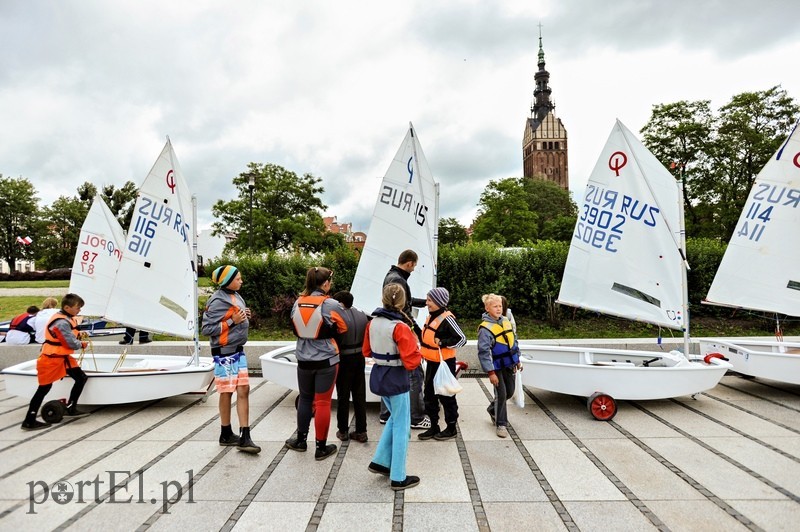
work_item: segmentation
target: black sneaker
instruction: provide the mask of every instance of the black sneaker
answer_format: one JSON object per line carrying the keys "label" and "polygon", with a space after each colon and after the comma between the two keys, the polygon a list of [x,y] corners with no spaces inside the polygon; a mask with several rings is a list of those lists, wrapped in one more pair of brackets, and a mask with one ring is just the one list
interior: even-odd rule
{"label": "black sneaker", "polygon": [[337,449],[337,446],[333,444],[328,444],[323,447],[318,447],[315,452],[315,460],[319,461],[323,460],[332,455],[336,453]]}
{"label": "black sneaker", "polygon": [[391,481],[391,489],[395,491],[399,491],[414,487],[419,484],[420,478],[416,476],[412,476],[408,475],[403,481]]}
{"label": "black sneaker", "polygon": [[306,452],[308,447],[306,440],[302,440],[299,438],[291,438],[285,441],[285,446],[295,451],[302,452]]}
{"label": "black sneaker", "polygon": [[219,442],[220,446],[235,446],[239,444],[239,437],[232,433],[226,436],[220,435]]}
{"label": "black sneaker", "polygon": [[448,440],[454,438],[457,434],[457,430],[455,424],[451,425],[447,425],[449,426],[434,436],[435,440],[441,441]]}
{"label": "black sneaker", "polygon": [[379,423],[383,425],[385,425],[387,423],[388,419],[388,417],[386,418],[381,418],[383,417],[379,418]]}
{"label": "black sneaker", "polygon": [[344,431],[337,431],[336,433],[336,437],[341,441],[348,441],[349,439],[349,435],[347,431],[346,430]]}
{"label": "black sneaker", "polygon": [[261,451],[261,447],[253,443],[249,435],[240,437],[236,448],[240,451],[255,454],[259,453]]}
{"label": "black sneaker", "polygon": [[85,412],[78,409],[76,405],[72,405],[67,407],[64,413],[64,417],[67,417],[75,419],[85,417],[90,415],[90,412]]}
{"label": "black sneaker", "polygon": [[119,345],[131,345],[133,344],[133,340],[132,339],[129,341],[124,339],[120,341],[119,340]]}
{"label": "black sneaker", "polygon": [[147,344],[152,342],[153,341],[149,338],[140,338],[139,343],[140,344]]}
{"label": "black sneaker", "polygon": [[21,425],[22,430],[30,431],[43,429],[51,426],[51,423],[42,422],[35,420],[31,422],[24,421]]}
{"label": "black sneaker", "polygon": [[373,473],[388,476],[390,475],[390,470],[388,467],[378,464],[374,462],[369,463],[368,470]]}
{"label": "black sneaker", "polygon": [[441,432],[438,426],[433,426],[422,433],[418,434],[418,438],[423,441],[432,439]]}

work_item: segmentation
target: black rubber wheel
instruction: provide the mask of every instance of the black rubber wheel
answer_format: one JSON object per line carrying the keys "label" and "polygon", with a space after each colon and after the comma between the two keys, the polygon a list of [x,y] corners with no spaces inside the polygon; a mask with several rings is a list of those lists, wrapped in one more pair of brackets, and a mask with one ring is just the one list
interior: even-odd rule
{"label": "black rubber wheel", "polygon": [[42,418],[49,423],[58,423],[62,421],[66,408],[59,400],[51,400],[43,405],[42,410]]}
{"label": "black rubber wheel", "polygon": [[617,411],[617,406],[615,400],[610,396],[600,392],[596,392],[587,400],[587,406],[589,411],[595,419],[602,421],[609,421],[614,417]]}

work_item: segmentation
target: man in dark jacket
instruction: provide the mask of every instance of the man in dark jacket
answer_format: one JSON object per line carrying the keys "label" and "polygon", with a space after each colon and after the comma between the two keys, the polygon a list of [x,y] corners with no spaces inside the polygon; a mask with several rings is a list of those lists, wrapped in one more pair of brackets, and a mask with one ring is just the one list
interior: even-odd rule
{"label": "man in dark jacket", "polygon": [[[412,329],[419,339],[421,336],[421,329],[412,316],[413,307],[425,307],[426,299],[413,298],[408,283],[408,279],[415,268],[419,257],[415,251],[407,249],[400,254],[396,265],[391,266],[384,279],[383,286],[392,283],[396,283],[403,287],[406,295],[406,302],[403,311],[412,321]],[[411,428],[427,430],[431,427],[430,419],[425,415],[422,392],[424,373],[421,366],[410,372],[411,389],[410,394]],[[380,421],[383,425],[388,419],[389,413],[382,401],[381,406]]]}

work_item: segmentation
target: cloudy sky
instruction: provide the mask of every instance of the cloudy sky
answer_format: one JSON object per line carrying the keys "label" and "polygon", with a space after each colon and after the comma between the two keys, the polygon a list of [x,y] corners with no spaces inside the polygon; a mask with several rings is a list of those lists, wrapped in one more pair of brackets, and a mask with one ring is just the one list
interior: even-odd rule
{"label": "cloudy sky", "polygon": [[481,192],[491,179],[522,176],[521,140],[532,97],[538,50],[538,24],[542,23],[543,41],[556,111],[569,133],[570,188],[578,199],[616,117],[637,133],[648,119],[653,104],[709,98],[715,110],[740,92],[764,90],[779,84],[800,102],[800,3],[783,0],[612,0],[543,0],[362,2],[349,0],[216,0],[8,0],[0,2],[0,118],[0,174],[30,179],[44,205],[61,195],[72,196],[85,180],[101,185],[142,181],[169,134],[191,189],[198,195],[200,227],[211,225],[211,204],[234,196],[231,180],[253,162],[278,164],[299,174],[310,173],[322,178],[327,213],[366,231],[380,180],[412,121],[441,190],[440,214],[470,224]]}

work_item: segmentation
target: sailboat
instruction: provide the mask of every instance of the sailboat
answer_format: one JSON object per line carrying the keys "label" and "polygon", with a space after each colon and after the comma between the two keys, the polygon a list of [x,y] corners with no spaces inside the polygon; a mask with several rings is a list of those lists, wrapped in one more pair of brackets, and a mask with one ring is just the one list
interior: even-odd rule
{"label": "sailboat", "polygon": [[681,185],[621,122],[617,121],[589,178],[571,243],[558,299],[559,303],[684,331],[684,350],[667,352],[521,345],[522,384],[554,392],[586,397],[590,413],[598,420],[610,420],[617,411],[616,400],[650,400],[692,395],[714,387],[731,366],[723,360],[689,355],[689,319]]}
{"label": "sailboat", "polygon": [[[84,313],[102,315],[107,319],[140,329],[194,339],[194,352],[191,357],[147,354],[104,354],[86,353],[80,357],[82,367],[89,377],[80,400],[81,404],[118,404],[157,399],[207,389],[213,380],[213,362],[209,357],[200,358],[197,324],[197,276],[194,257],[196,250],[196,223],[195,206],[169,139],[140,189],[125,243],[111,221],[113,217],[102,201],[95,201],[82,229],[70,287],[86,301]],[[37,388],[36,359],[3,369],[7,391],[12,395],[31,397]],[[63,379],[55,384],[46,398],[49,403],[68,396],[72,385],[71,379]]]}
{"label": "sailboat", "polygon": [[[404,249],[411,249],[417,252],[418,260],[415,270],[408,280],[412,294],[425,294],[436,285],[436,268],[438,229],[438,206],[439,188],[429,167],[413,125],[409,123],[409,128],[380,185],[367,237],[350,291],[354,297],[354,305],[368,313],[382,306],[381,299],[384,277]],[[267,379],[290,389],[297,390],[297,362],[294,354],[295,346],[291,345],[260,356],[263,375]],[[371,393],[368,385],[372,359],[368,359],[365,370],[367,401],[379,403],[380,397]],[[427,310],[421,308],[416,320],[424,320]]]}
{"label": "sailboat", "polygon": [[[786,140],[757,176],[704,303],[800,317],[800,277],[797,272],[800,261],[800,247],[797,243],[800,229],[800,134],[797,123]],[[745,375],[796,384],[800,384],[800,343],[784,342],[778,325],[778,335],[775,341],[741,340],[730,340],[722,338],[699,338],[701,354],[719,353],[730,359],[734,370]]]}

